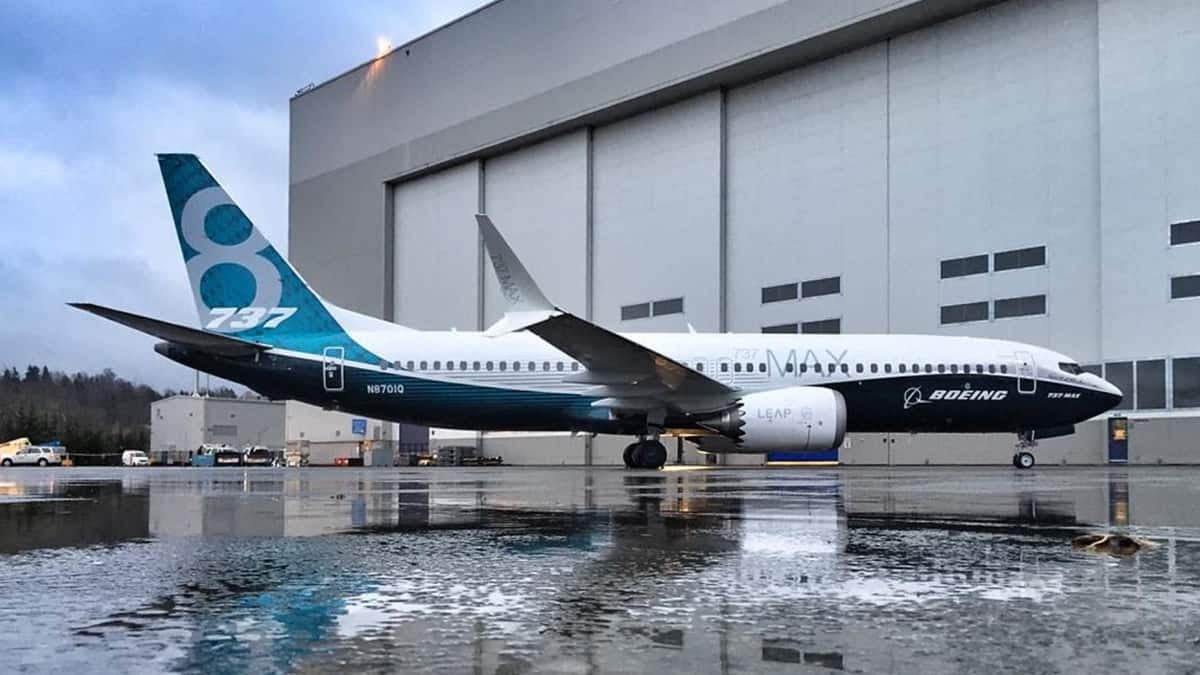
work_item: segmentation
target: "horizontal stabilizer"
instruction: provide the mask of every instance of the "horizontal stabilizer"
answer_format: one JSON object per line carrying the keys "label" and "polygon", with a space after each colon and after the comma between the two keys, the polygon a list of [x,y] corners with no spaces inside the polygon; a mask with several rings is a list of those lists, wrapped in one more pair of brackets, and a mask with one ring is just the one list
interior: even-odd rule
{"label": "horizontal stabilizer", "polygon": [[167,341],[211,353],[231,356],[252,354],[256,352],[271,349],[268,345],[179,325],[90,303],[67,303],[71,306],[105,318]]}

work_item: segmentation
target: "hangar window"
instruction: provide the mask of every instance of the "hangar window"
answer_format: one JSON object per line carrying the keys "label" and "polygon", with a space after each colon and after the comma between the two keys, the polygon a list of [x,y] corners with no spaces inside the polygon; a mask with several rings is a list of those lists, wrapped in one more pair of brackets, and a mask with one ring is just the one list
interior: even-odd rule
{"label": "hangar window", "polygon": [[941,278],[944,279],[988,273],[988,256],[984,254],[973,256],[943,260],[940,264],[941,272]]}
{"label": "hangar window", "polygon": [[1098,377],[1103,377],[1103,368],[1101,364],[1086,364],[1079,367],[1083,372],[1092,374]]}
{"label": "hangar window", "polygon": [[428,369],[428,365],[427,361],[421,361],[420,364],[420,369],[423,371]]}
{"label": "hangar window", "polygon": [[841,332],[841,328],[840,319],[836,318],[816,321],[806,322],[801,323],[801,332],[805,334],[837,334]]}
{"label": "hangar window", "polygon": [[1171,296],[1173,299],[1194,297],[1200,297],[1200,275],[1188,275],[1188,276],[1171,277]]}
{"label": "hangar window", "polygon": [[624,321],[646,318],[650,316],[650,307],[649,303],[638,303],[640,304],[628,305],[621,307],[621,320]]}
{"label": "hangar window", "polygon": [[1046,250],[1044,246],[1034,247],[998,252],[993,255],[993,270],[998,272],[1007,270],[1041,266],[1046,265]]}
{"label": "hangar window", "polygon": [[1174,223],[1170,225],[1170,243],[1172,246],[1190,243],[1200,242],[1200,220],[1193,220],[1193,221]]}
{"label": "hangar window", "polygon": [[652,307],[654,316],[659,316],[675,314],[682,314],[684,311],[684,302],[683,297],[657,301],[653,302]]}
{"label": "hangar window", "polygon": [[840,281],[840,276],[822,278],[803,282],[801,286],[801,294],[803,298],[837,294],[841,294]]}
{"label": "hangar window", "polygon": [[760,331],[765,334],[795,334],[799,332],[799,326],[795,323],[790,323],[767,326],[763,326]]}
{"label": "hangar window", "polygon": [[1134,392],[1133,363],[1127,362],[1110,362],[1105,365],[1105,379],[1127,394],[1115,409],[1122,410],[1128,410],[1134,407],[1134,397],[1128,394]]}
{"label": "hangar window", "polygon": [[989,318],[988,313],[988,305],[986,301],[941,306],[941,325],[980,321],[985,321]]}
{"label": "hangar window", "polygon": [[1024,316],[1041,315],[1046,314],[1046,295],[1036,295],[1012,298],[998,299],[994,301],[994,317],[997,319]]}
{"label": "hangar window", "polygon": [[1177,358],[1172,360],[1173,389],[1174,395],[1173,403],[1175,408],[1200,407],[1200,358]]}
{"label": "hangar window", "polygon": [[761,302],[764,304],[783,301],[794,300],[798,298],[798,283],[785,284],[761,288]]}
{"label": "hangar window", "polygon": [[1166,368],[1165,359],[1136,361],[1136,405],[1138,409],[1145,410],[1166,408]]}

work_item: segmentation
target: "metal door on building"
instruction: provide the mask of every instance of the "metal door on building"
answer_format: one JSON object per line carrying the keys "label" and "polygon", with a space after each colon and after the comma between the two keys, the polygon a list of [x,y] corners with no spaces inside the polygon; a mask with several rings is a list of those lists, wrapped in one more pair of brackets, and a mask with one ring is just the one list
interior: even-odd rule
{"label": "metal door on building", "polygon": [[324,390],[328,392],[339,392],[344,390],[344,365],[345,351],[344,347],[335,346],[333,347],[325,347],[323,351],[323,382]]}
{"label": "metal door on building", "polygon": [[1115,464],[1128,464],[1129,420],[1125,417],[1109,417],[1108,422],[1108,462]]}
{"label": "metal door on building", "polygon": [[1036,365],[1032,355],[1028,352],[1015,352],[1015,365],[1017,376],[1017,381],[1018,393],[1027,395],[1036,393]]}

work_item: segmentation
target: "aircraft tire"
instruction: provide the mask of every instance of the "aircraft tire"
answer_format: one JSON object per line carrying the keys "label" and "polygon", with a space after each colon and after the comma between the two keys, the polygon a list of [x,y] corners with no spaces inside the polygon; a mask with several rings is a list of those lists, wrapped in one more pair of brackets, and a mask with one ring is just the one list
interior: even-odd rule
{"label": "aircraft tire", "polygon": [[667,457],[667,452],[665,447],[660,441],[646,441],[641,444],[640,453],[640,467],[647,469],[660,469],[665,465]]}
{"label": "aircraft tire", "polygon": [[1036,463],[1036,459],[1032,453],[1022,451],[1015,454],[1013,460],[1014,466],[1020,469],[1025,470],[1032,469]]}
{"label": "aircraft tire", "polygon": [[626,468],[629,469],[636,468],[634,461],[634,456],[638,443],[635,442],[628,445],[623,452],[623,460]]}

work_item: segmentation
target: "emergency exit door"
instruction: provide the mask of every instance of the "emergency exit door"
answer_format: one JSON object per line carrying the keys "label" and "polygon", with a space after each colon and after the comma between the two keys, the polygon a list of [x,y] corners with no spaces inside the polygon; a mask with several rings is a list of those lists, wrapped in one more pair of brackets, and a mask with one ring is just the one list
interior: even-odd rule
{"label": "emergency exit door", "polygon": [[328,392],[341,392],[344,388],[344,366],[345,348],[338,346],[324,347],[323,354],[323,382],[324,390]]}
{"label": "emergency exit door", "polygon": [[1026,395],[1036,393],[1036,365],[1032,355],[1028,352],[1015,352],[1015,366],[1017,373],[1017,385],[1018,393]]}

